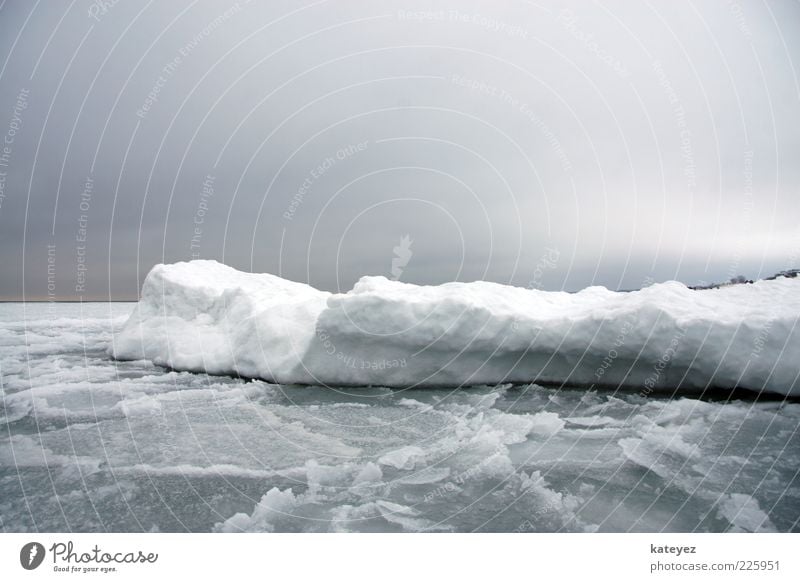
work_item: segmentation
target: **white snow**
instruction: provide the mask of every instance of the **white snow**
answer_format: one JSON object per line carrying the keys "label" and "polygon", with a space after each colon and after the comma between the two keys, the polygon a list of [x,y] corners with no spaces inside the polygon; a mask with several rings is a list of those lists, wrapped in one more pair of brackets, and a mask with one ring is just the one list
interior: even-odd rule
{"label": "white snow", "polygon": [[742,387],[784,394],[800,394],[797,363],[800,358],[800,279],[782,279],[695,292],[678,282],[666,282],[627,294],[592,286],[577,293],[538,291],[485,282],[419,286],[377,277],[363,277],[350,292],[333,294],[267,274],[246,274],[211,260],[154,266],[143,285],[142,296],[133,314],[114,338],[110,351],[117,359],[144,359],[179,370],[238,375],[291,384],[414,386],[451,386],[531,381],[632,388],[645,394],[658,390]]}

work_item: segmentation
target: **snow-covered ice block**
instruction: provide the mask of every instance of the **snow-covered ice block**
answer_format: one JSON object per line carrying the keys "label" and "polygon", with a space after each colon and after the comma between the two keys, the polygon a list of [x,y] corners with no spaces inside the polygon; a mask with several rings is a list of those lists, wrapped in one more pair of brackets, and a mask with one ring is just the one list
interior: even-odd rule
{"label": "snow-covered ice block", "polygon": [[692,290],[677,282],[666,282],[625,294],[594,286],[575,293],[533,290],[486,282],[450,283],[438,286],[419,286],[377,277],[364,277],[347,293],[333,294],[267,274],[244,273],[211,260],[155,266],[145,280],[140,301],[121,331],[116,333],[109,353],[119,359],[146,359],[175,369],[252,377],[281,383],[402,386],[491,384],[505,382],[533,382],[623,387],[646,394],[658,390],[740,387],[784,394],[800,394],[800,279],[784,278],[706,290]]}

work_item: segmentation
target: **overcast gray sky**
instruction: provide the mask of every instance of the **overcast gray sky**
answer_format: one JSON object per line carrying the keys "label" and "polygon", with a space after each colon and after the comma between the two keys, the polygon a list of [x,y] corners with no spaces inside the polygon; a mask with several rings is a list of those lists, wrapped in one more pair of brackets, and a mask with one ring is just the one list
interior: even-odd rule
{"label": "overcast gray sky", "polygon": [[740,273],[753,278],[797,265],[800,243],[800,2],[751,2],[503,2],[325,2],[100,1],[42,2],[7,0],[0,7],[0,223],[0,299],[135,299],[146,272],[156,263],[211,257],[243,270],[270,272],[330,290],[347,289],[362,275],[383,275],[417,283],[483,279],[553,290],[575,290],[592,284],[635,289],[648,280],[719,281]]}

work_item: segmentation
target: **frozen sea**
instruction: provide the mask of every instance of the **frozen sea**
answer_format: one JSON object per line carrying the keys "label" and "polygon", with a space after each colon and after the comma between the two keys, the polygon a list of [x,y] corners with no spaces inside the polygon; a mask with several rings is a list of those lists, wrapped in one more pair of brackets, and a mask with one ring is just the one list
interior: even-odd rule
{"label": "frozen sea", "polygon": [[778,400],[700,400],[689,397],[642,396],[638,393],[511,385],[448,389],[341,388],[293,386],[166,370],[145,362],[115,362],[106,355],[112,331],[121,327],[134,305],[121,303],[0,303],[0,527],[4,531],[550,531],[800,531],[800,404]]}

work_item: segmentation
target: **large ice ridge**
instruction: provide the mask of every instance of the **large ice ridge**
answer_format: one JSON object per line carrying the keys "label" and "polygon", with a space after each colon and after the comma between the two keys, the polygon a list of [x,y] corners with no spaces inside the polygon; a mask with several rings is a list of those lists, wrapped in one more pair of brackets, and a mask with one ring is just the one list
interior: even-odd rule
{"label": "large ice ridge", "polygon": [[145,280],[138,305],[122,329],[116,333],[109,353],[119,359],[146,359],[175,369],[259,378],[272,382],[329,385],[454,386],[508,382],[531,382],[618,387],[646,393],[676,389],[737,388],[797,395],[800,391],[800,278],[786,278],[698,291],[677,282],[658,283],[635,292],[616,292],[593,286],[576,293],[540,291],[485,282],[419,286],[377,277],[362,277],[350,292],[333,294],[268,274],[245,273],[211,260],[155,266]]}

